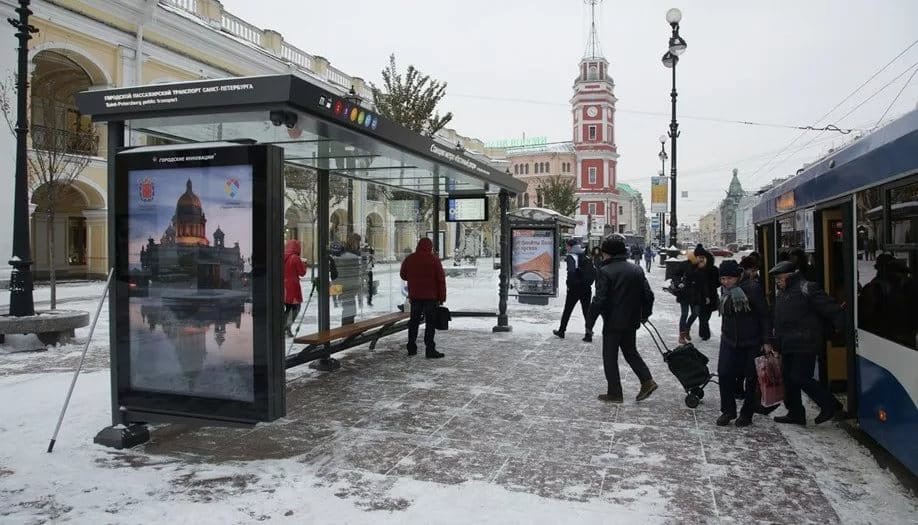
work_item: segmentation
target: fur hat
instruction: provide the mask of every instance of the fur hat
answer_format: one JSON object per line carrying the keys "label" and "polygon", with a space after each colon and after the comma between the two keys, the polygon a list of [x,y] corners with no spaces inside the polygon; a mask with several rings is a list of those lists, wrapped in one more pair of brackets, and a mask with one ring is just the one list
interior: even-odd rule
{"label": "fur hat", "polygon": [[628,253],[626,244],[623,240],[617,237],[609,237],[603,241],[601,251],[611,256],[624,255]]}
{"label": "fur hat", "polygon": [[730,259],[726,259],[720,264],[719,271],[719,277],[741,277],[743,273],[743,270],[738,263],[734,260]]}

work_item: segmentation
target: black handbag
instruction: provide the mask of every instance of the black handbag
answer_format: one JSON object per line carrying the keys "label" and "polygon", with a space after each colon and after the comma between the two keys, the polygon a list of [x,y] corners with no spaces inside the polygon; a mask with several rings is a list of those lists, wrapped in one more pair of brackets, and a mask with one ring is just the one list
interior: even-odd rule
{"label": "black handbag", "polygon": [[435,313],[435,328],[438,330],[449,330],[449,323],[451,320],[451,314],[449,309],[442,306],[437,306]]}

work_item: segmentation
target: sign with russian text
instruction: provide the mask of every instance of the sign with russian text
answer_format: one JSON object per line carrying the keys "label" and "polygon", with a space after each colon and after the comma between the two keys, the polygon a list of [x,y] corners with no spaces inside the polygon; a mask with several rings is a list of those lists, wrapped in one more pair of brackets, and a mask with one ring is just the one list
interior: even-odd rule
{"label": "sign with russian text", "polygon": [[535,229],[531,228],[519,229],[514,228],[511,232],[511,257],[512,261],[511,276],[511,287],[518,291],[518,295],[531,295],[554,296],[557,290],[557,251],[556,232],[554,228],[543,228]]}
{"label": "sign with russian text", "polygon": [[668,210],[667,202],[668,190],[668,177],[662,177],[658,176],[651,178],[651,206],[650,213],[666,213]]}

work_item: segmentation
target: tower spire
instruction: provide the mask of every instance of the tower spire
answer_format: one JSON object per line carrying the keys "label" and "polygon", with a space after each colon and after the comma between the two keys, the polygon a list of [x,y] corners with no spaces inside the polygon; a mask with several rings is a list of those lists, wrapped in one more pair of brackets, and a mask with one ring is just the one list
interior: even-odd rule
{"label": "tower spire", "polygon": [[584,58],[603,58],[601,46],[599,40],[596,22],[596,7],[602,3],[602,0],[584,0],[584,3],[590,6],[590,31],[584,56]]}

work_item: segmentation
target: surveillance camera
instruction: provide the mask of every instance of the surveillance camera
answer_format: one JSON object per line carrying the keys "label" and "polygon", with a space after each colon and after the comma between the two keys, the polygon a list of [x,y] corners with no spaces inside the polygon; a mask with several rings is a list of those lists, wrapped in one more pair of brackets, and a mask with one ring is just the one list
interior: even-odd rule
{"label": "surveillance camera", "polygon": [[298,121],[298,114],[291,112],[284,112],[284,123],[287,128],[292,129],[295,127]]}
{"label": "surveillance camera", "polygon": [[285,118],[285,112],[281,111],[270,111],[269,116],[270,120],[274,126],[279,126],[284,124]]}

